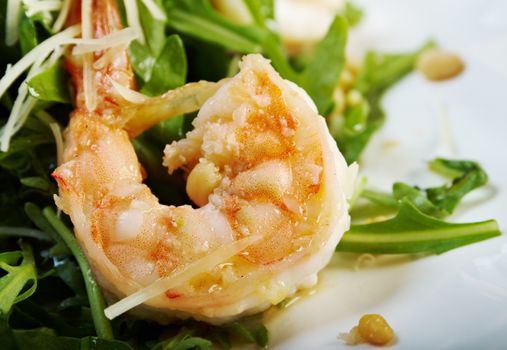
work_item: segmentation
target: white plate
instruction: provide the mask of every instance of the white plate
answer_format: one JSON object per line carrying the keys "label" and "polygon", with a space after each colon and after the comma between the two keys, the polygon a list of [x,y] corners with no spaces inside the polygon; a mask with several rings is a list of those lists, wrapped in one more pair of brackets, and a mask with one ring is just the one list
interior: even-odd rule
{"label": "white plate", "polygon": [[[371,48],[403,51],[413,49],[431,37],[443,47],[459,53],[466,63],[466,71],[456,79],[441,83],[430,83],[414,73],[392,89],[384,99],[388,120],[382,131],[375,136],[364,155],[364,172],[368,177],[371,186],[388,190],[395,179],[425,185],[435,180],[422,174],[427,173],[425,162],[435,156],[471,159],[479,161],[490,175],[490,186],[473,194],[452,219],[458,221],[474,221],[496,218],[504,231],[507,224],[507,165],[506,161],[507,140],[507,1],[435,0],[417,1],[397,0],[358,1],[366,14],[363,24],[351,34],[352,53]],[[381,313],[395,330],[397,341],[390,349],[507,349],[507,238],[503,236],[439,255],[418,259],[405,256],[379,259],[376,266],[354,269],[355,260],[348,255],[338,255],[321,274],[321,281],[315,295],[304,298],[285,310],[270,317],[267,322],[273,349],[351,349],[336,337],[341,332],[348,332],[365,313]],[[367,344],[354,349],[371,349]]]}

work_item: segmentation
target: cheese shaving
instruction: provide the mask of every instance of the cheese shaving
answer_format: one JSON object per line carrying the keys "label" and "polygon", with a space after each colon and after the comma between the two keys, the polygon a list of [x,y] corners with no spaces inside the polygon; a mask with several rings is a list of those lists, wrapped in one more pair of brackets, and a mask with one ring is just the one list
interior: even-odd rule
{"label": "cheese shaving", "polygon": [[141,1],[148,10],[153,18],[160,21],[164,21],[167,19],[165,14],[156,3],[152,0],[141,0]]}
{"label": "cheese shaving", "polygon": [[40,1],[32,2],[33,1],[27,2],[25,0],[26,14],[29,18],[30,17],[40,12],[46,12],[60,10],[62,6],[62,2],[59,0],[44,0]]}
{"label": "cheese shaving", "polygon": [[[83,89],[85,104],[88,111],[94,111],[97,105],[97,99],[95,87],[95,72],[93,68],[93,54],[88,53],[83,55]],[[89,39],[93,38],[93,29],[91,16],[92,8],[92,0],[82,0],[81,7],[81,15],[82,37],[84,39]]]}
{"label": "cheese shaving", "polygon": [[24,122],[35,105],[36,99],[28,95],[27,89],[22,89],[16,99],[11,110],[8,121],[2,129],[2,134],[0,140],[0,150],[4,152],[8,151],[11,138],[21,127]]}
{"label": "cheese shaving", "polygon": [[68,16],[70,10],[71,0],[64,0],[61,6],[61,9],[54,23],[52,28],[54,33],[55,32],[59,32],[63,27]]}
{"label": "cheese shaving", "polygon": [[141,44],[145,45],[145,39],[143,30],[140,21],[139,13],[137,4],[136,0],[124,0],[125,9],[126,13],[127,21],[130,27],[132,27],[138,34],[138,40]]}
{"label": "cheese shaving", "polygon": [[81,32],[79,25],[74,25],[55,35],[47,39],[29,52],[20,60],[10,68],[0,80],[0,98],[17,78],[22,74],[42,56],[47,57],[51,51],[55,50],[57,47],[75,42],[76,39],[71,39]]}
{"label": "cheese shaving", "polygon": [[122,45],[121,45],[109,48],[99,59],[95,61],[93,66],[95,70],[99,70],[105,68],[108,64],[112,63],[115,58],[123,52],[128,49],[128,44],[124,44]]}
{"label": "cheese shaving", "polygon": [[55,123],[50,123],[49,126],[52,132],[55,139],[55,141],[57,152],[57,165],[59,165],[63,163],[63,151],[64,147],[62,134],[61,129],[58,123],[54,122]]}
{"label": "cheese shaving", "polygon": [[145,102],[149,97],[138,92],[130,89],[110,78],[110,81],[113,87],[119,95],[127,101],[136,104],[141,104]]}
{"label": "cheese shaving", "polygon": [[261,236],[251,236],[234,242],[230,244],[222,246],[198,260],[191,263],[167,277],[162,278],[130,295],[105,309],[104,312],[107,318],[112,319],[149,300],[161,294],[170,289],[180,286],[191,279],[200,274],[204,271],[208,271],[239,253],[262,238]]}
{"label": "cheese shaving", "polygon": [[39,73],[49,65],[54,63],[62,56],[63,52],[61,45],[72,43],[75,39],[72,38],[80,32],[79,26],[74,26],[68,28],[64,31],[48,39],[33,49],[13,66],[9,68],[4,76],[0,81],[0,98],[17,78],[29,68],[27,76],[18,89],[18,95],[13,105],[7,122],[1,131],[0,142],[0,150],[4,152],[8,150],[11,138],[24,124],[30,113],[37,103],[36,99],[29,95],[28,87],[26,83],[29,79]]}
{"label": "cheese shaving", "polygon": [[19,26],[21,11],[21,0],[8,0],[7,4],[6,13],[5,42],[7,46],[12,46],[18,41],[19,37]]}
{"label": "cheese shaving", "polygon": [[130,43],[133,40],[137,38],[138,34],[133,28],[128,27],[121,30],[110,34],[98,39],[85,39],[81,40],[79,45],[74,47],[72,51],[72,55],[78,55],[82,54],[91,53],[108,49],[114,47],[119,46],[123,46]]}

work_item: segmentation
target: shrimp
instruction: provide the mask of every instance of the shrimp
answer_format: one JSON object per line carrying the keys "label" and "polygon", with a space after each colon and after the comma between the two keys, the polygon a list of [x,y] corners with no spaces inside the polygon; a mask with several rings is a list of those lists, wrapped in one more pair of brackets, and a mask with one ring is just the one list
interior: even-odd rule
{"label": "shrimp", "polygon": [[[94,74],[98,103],[94,111],[87,110],[83,96],[82,69],[76,60],[68,59],[67,64],[77,91],[76,109],[72,114],[65,135],[64,161],[53,173],[60,190],[55,202],[73,221],[76,237],[91,265],[98,282],[112,300],[122,300],[105,311],[110,319],[130,309],[138,315],[162,322],[189,317],[217,324],[264,310],[294,294],[298,289],[315,285],[319,271],[328,263],[340,238],[349,225],[347,198],[352,192],[356,166],[347,167],[314,104],[302,89],[280,77],[267,60],[257,54],[244,56],[239,73],[221,86],[203,105],[193,123],[194,129],[183,139],[166,146],[163,161],[169,172],[182,168],[187,175],[186,191],[195,205],[164,206],[143,182],[141,167],[129,138],[146,128],[141,119],[129,123],[132,106],[118,95],[111,83],[111,78],[126,88],[136,88],[127,55],[124,51]],[[120,29],[120,24],[113,0],[95,1],[94,18],[94,36],[98,37]],[[95,52],[95,62],[103,54]]]}

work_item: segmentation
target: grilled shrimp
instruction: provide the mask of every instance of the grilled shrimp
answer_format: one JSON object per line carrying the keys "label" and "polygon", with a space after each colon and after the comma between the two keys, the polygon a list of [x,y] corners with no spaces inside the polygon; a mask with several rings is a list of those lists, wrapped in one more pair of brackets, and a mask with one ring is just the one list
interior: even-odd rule
{"label": "grilled shrimp", "polygon": [[[163,162],[170,173],[181,167],[187,174],[186,190],[195,205],[164,206],[143,182],[141,167],[129,138],[147,128],[133,106],[118,95],[112,84],[112,80],[126,88],[136,88],[126,52],[122,52],[94,74],[97,102],[93,112],[86,107],[82,83],[83,69],[77,60],[69,59],[67,64],[77,91],[76,110],[72,113],[65,137],[64,162],[53,172],[60,188],[56,203],[72,219],[76,236],[91,265],[99,283],[113,300],[122,300],[105,310],[110,318],[141,304],[134,310],[139,315],[165,322],[175,317],[192,317],[214,323],[220,323],[248,314],[259,312],[317,281],[317,272],[327,264],[340,238],[349,226],[347,197],[353,185],[356,168],[347,166],[310,98],[294,84],[281,78],[261,55],[245,55],[240,65],[240,72],[224,84],[205,102],[186,137],[165,147]],[[121,28],[113,0],[96,1],[93,26],[95,38],[105,35]],[[147,99],[143,104],[152,114],[157,103],[168,118],[167,99]],[[93,60],[97,61],[105,52],[95,52]]]}

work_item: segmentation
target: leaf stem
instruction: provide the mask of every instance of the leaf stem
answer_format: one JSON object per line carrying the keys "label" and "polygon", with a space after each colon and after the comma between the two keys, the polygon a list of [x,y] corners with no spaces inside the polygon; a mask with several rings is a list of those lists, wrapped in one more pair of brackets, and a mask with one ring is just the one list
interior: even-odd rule
{"label": "leaf stem", "polygon": [[105,304],[100,288],[94,278],[89,264],[83,252],[79,246],[73,234],[59,218],[51,207],[47,207],[43,209],[43,215],[53,227],[56,232],[61,236],[75,257],[83,275],[95,328],[98,336],[105,339],[114,339],[111,324],[104,314]]}

